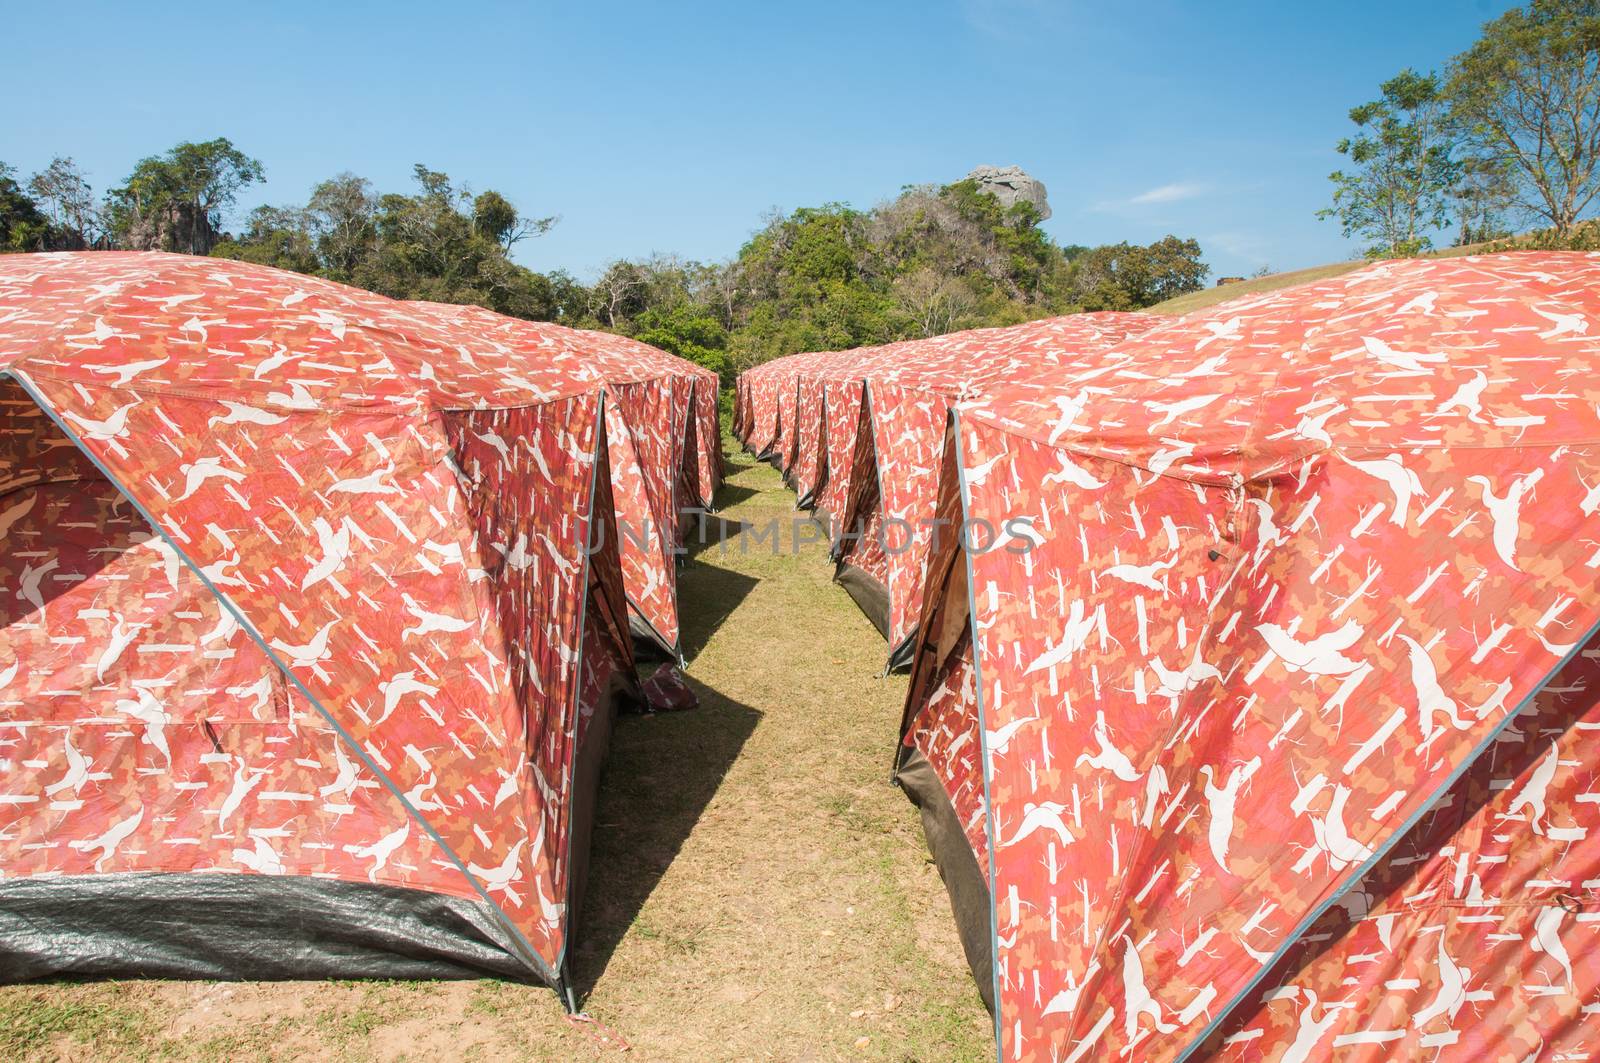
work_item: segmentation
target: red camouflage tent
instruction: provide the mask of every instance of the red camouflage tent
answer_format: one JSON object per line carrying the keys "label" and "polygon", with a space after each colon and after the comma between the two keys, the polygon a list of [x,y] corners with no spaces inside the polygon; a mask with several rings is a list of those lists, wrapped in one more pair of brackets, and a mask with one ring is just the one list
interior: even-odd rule
{"label": "red camouflage tent", "polygon": [[715,373],[626,337],[510,318],[476,307],[418,302],[413,304],[426,314],[493,339],[532,361],[569,361],[596,372],[609,383],[608,393],[616,411],[607,428],[608,457],[618,516],[624,587],[633,631],[678,658],[682,656],[676,585],[676,562],[685,544],[685,517],[699,510],[709,511],[720,476],[720,439],[716,419],[718,377]]}
{"label": "red camouflage tent", "polygon": [[425,976],[490,972],[561,984],[583,883],[594,790],[616,702],[636,693],[607,442],[618,423],[635,435],[612,392],[670,376],[656,359],[589,364],[611,341],[569,332],[543,357],[491,329],[453,325],[440,313],[263,266],[181,256],[102,253],[0,257],[0,746],[0,965],[13,977],[124,972],[210,977]]}
{"label": "red camouflage tent", "polygon": [[836,516],[840,529],[837,577],[889,640],[889,667],[902,667],[908,662],[920,609],[924,566],[931,539],[939,532],[933,525],[947,412],[954,402],[975,399],[1009,383],[1028,386],[1061,373],[1094,370],[1104,349],[1155,325],[1160,319],[1131,313],[1090,313],[1047,319],[1010,327],[973,330],[877,349],[858,362],[840,360],[818,375],[825,393],[826,447],[822,463],[827,476],[818,507]]}
{"label": "red camouflage tent", "polygon": [[1592,1058],[1600,1048],[1600,917],[1599,762],[1586,751],[1600,720],[1600,375],[1600,256],[1568,252],[1381,263],[1323,283],[1237,300],[1150,331],[1105,353],[1115,376],[1063,373],[1053,390],[1000,389],[959,410],[941,484],[941,512],[1014,527],[984,548],[945,548],[931,559],[898,776],[921,810],[976,972],[992,997],[1003,1060],[1234,1058]]}

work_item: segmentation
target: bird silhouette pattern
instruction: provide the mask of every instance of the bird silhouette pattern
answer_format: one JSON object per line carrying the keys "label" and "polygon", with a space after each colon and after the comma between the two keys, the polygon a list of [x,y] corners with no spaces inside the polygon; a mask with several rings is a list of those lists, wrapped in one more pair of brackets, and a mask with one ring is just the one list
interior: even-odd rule
{"label": "bird silhouette pattern", "polygon": [[[504,946],[545,978],[554,975],[569,934],[570,811],[574,752],[605,693],[632,681],[632,650],[615,509],[642,513],[713,485],[684,441],[705,431],[704,371],[630,341],[454,308],[397,302],[320,280],[242,263],[160,254],[7,255],[0,263],[0,645],[0,757],[0,867],[7,878],[149,871],[311,875],[416,888],[481,901],[499,913]],[[611,482],[611,425],[646,456],[623,482]]]}
{"label": "bird silhouette pattern", "polygon": [[1587,946],[1600,849],[1587,843],[1595,772],[1580,750],[1594,707],[1600,530],[1589,488],[1600,480],[1600,257],[1572,252],[1380,263],[1322,283],[1242,299],[1162,325],[1026,384],[1006,384],[957,407],[959,453],[940,478],[942,505],[993,523],[1029,517],[1030,550],[995,548],[930,559],[923,626],[970,611],[970,636],[915,666],[906,720],[908,741],[978,739],[977,766],[935,757],[959,810],[983,823],[979,866],[993,868],[999,1034],[1003,1059],[1175,1058],[1192,1051],[1251,1060],[1324,1056],[1335,1048],[1372,1058],[1508,1058],[1592,1056],[1600,997]]}

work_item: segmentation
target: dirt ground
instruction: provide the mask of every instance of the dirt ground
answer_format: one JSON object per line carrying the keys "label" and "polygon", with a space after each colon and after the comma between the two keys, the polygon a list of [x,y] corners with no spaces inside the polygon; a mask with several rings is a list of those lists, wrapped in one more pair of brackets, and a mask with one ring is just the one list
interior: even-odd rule
{"label": "dirt ground", "polygon": [[[794,498],[771,469],[730,448],[728,481],[719,500],[727,538],[701,548],[680,573],[689,674],[703,702],[691,713],[621,719],[602,786],[588,898],[574,964],[590,1023],[569,1021],[550,989],[494,981],[297,983],[109,982],[0,987],[0,1059],[347,1060],[979,1060],[993,1058],[991,1026],[962,959],[943,887],[927,856],[914,808],[887,782],[905,684],[899,677],[880,679],[885,643],[838,586],[819,541],[790,550]],[[737,533],[776,518],[784,529],[779,549]]]}

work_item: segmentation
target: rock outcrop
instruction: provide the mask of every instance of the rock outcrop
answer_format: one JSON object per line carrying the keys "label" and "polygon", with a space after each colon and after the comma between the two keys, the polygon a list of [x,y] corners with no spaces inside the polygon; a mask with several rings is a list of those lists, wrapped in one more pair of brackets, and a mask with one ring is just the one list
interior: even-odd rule
{"label": "rock outcrop", "polygon": [[1032,204],[1037,211],[1041,220],[1048,219],[1051,215],[1046,189],[1043,183],[1016,166],[996,167],[987,165],[978,167],[967,175],[967,179],[975,181],[983,191],[995,196],[1007,209],[1020,200]]}

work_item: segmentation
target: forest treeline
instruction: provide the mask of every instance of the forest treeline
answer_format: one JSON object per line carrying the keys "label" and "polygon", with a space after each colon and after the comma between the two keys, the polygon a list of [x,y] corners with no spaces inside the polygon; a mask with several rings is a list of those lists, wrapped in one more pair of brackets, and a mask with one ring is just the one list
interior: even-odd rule
{"label": "forest treeline", "polygon": [[1040,229],[1038,211],[1026,201],[1007,207],[973,181],[905,188],[896,198],[867,211],[836,203],[774,215],[725,263],[701,263],[666,255],[612,262],[587,285],[565,271],[535,272],[512,261],[515,244],[548,231],[557,219],[526,215],[494,189],[473,193],[446,174],[417,164],[410,190],[381,193],[364,177],[344,172],[318,184],[303,204],[257,207],[229,232],[223,222],[245,188],[264,179],[264,167],[225,138],[182,145],[139,162],[127,179],[99,198],[69,157],[25,179],[0,163],[0,247],[9,250],[137,249],[211,254],[313,274],[395,297],[481,305],[508,315],[621,332],[731,375],[752,364],[797,351],[847,348],[1085,310],[1136,309],[1200,287],[1208,273],[1197,241],[1170,236],[1149,245],[1061,246]]}
{"label": "forest treeline", "polygon": [[1339,221],[1347,236],[1364,240],[1368,257],[1408,256],[1432,250],[1436,236],[1452,232],[1455,245],[1498,241],[1531,226],[1541,231],[1521,246],[1600,248],[1596,226],[1579,224],[1600,199],[1600,0],[1535,0],[1486,23],[1478,40],[1439,71],[1404,70],[1379,86],[1379,97],[1348,112],[1357,130],[1335,146],[1349,166],[1331,174],[1333,200],[1319,215]]}

